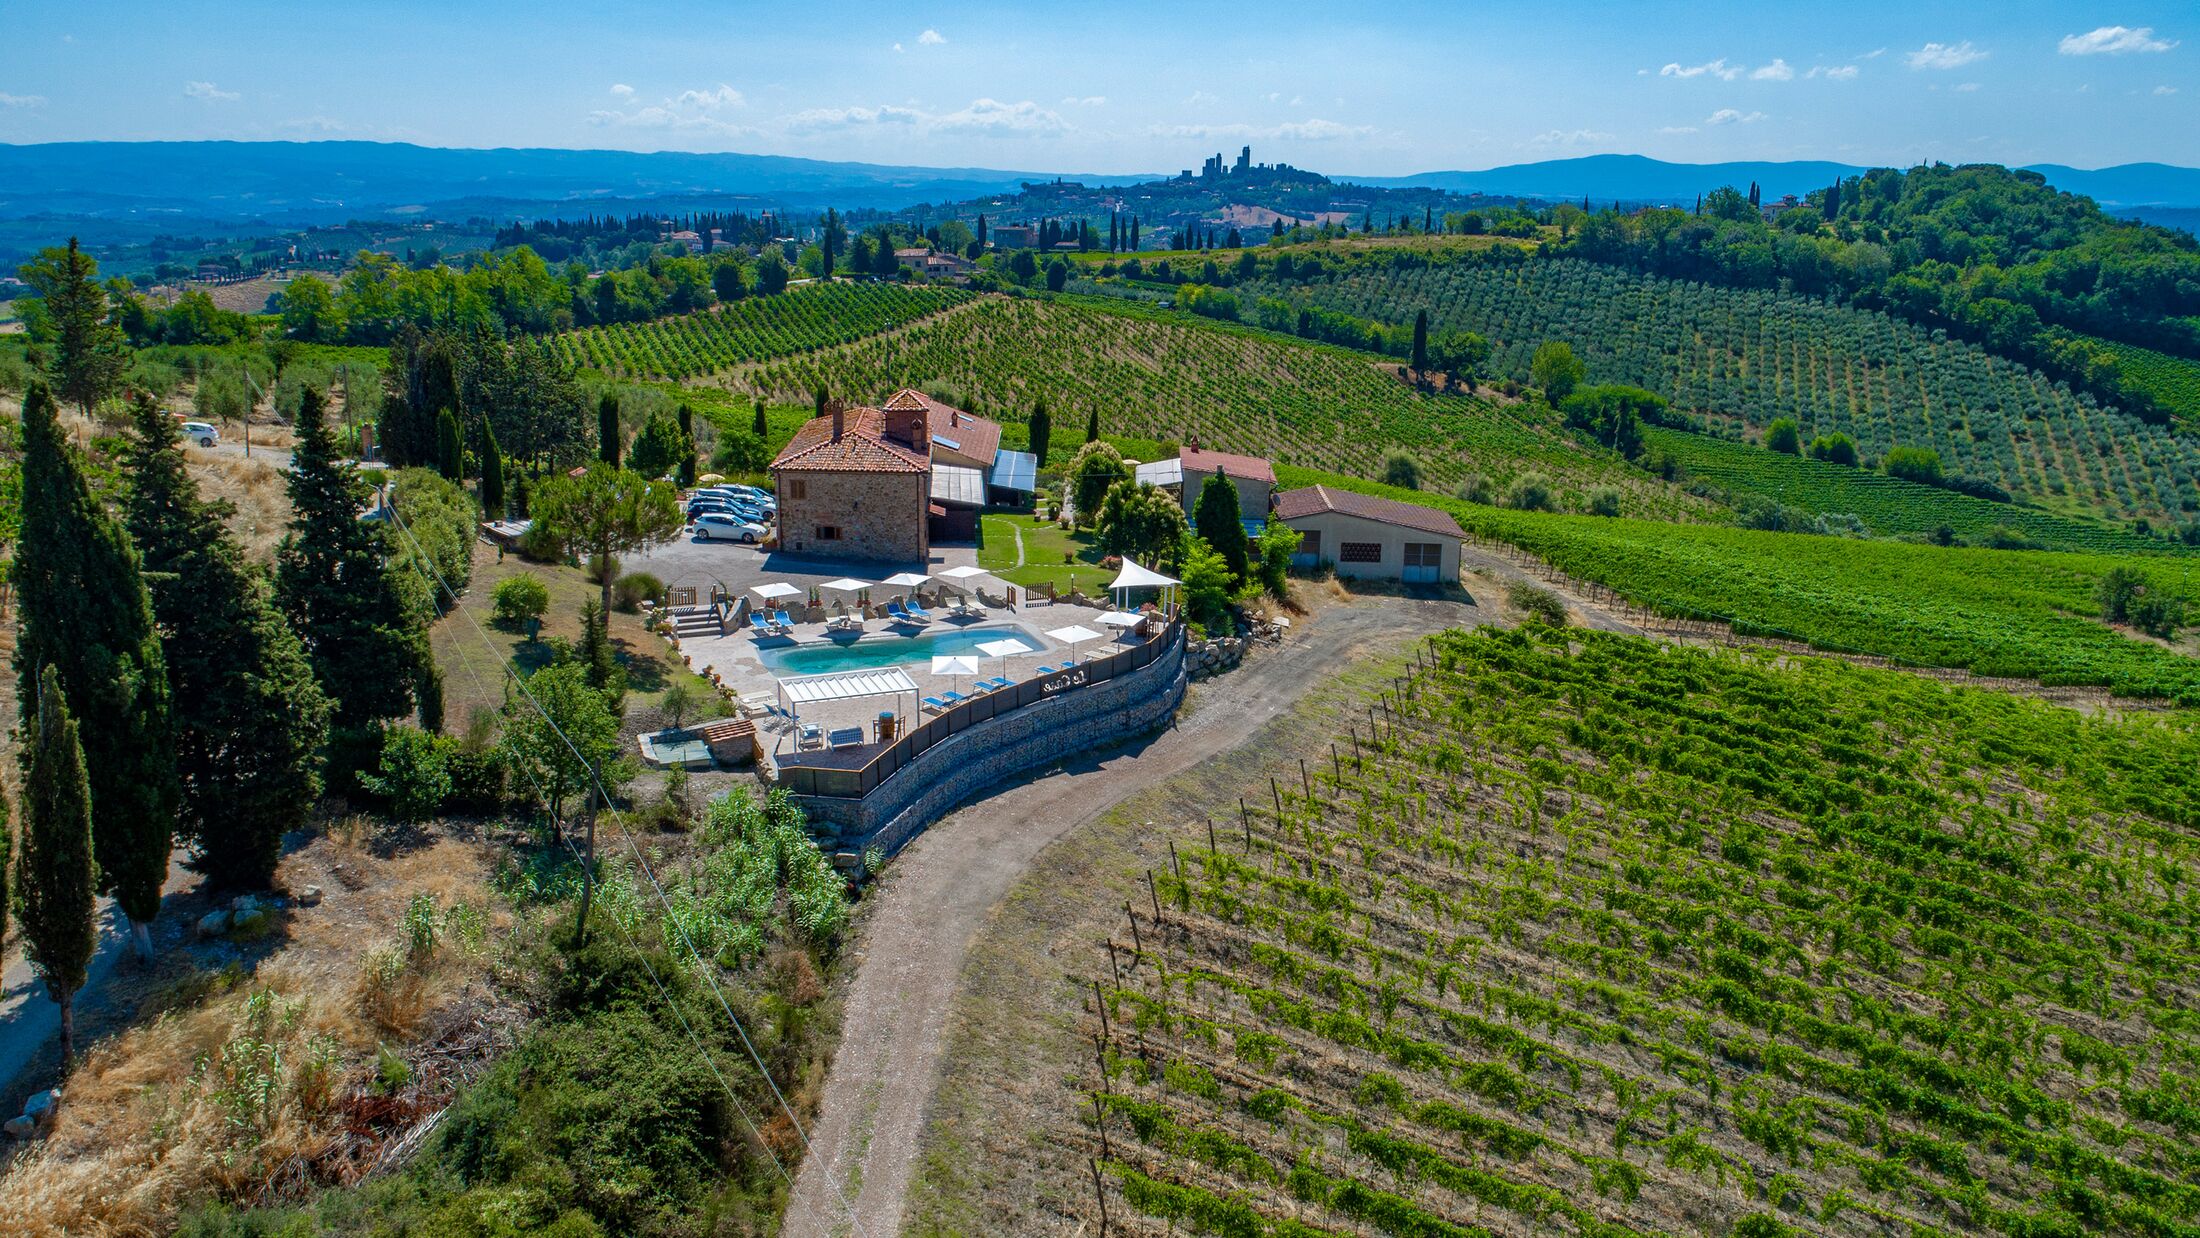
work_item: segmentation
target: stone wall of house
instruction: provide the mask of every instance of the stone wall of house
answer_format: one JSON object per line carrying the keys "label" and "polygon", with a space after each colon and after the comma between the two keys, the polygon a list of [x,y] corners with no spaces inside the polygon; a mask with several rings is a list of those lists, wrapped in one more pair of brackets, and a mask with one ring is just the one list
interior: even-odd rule
{"label": "stone wall of house", "polygon": [[890,855],[932,823],[966,800],[1014,775],[1151,730],[1172,716],[1183,699],[1188,681],[1184,641],[1143,669],[981,722],[929,749],[863,799],[795,796],[820,831],[833,836],[820,841],[830,851],[860,852],[875,845]]}
{"label": "stone wall of house", "polygon": [[[930,556],[926,509],[928,474],[783,469],[775,471],[781,548],[786,552],[894,562],[921,562]],[[819,526],[835,526],[842,532],[837,541],[817,537]],[[795,480],[803,482],[804,498],[791,498]]]}

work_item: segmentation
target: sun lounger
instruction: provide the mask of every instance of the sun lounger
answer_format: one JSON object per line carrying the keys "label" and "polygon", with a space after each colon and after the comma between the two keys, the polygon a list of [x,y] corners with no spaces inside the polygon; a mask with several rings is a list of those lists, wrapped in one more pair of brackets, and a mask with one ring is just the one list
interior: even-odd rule
{"label": "sun lounger", "polygon": [[933,616],[912,597],[905,604],[905,609],[910,616],[921,622],[929,622]]}
{"label": "sun lounger", "polygon": [[922,697],[922,707],[935,712],[943,712],[952,707],[950,702],[934,696]]}
{"label": "sun lounger", "polygon": [[865,742],[865,731],[860,727],[847,727],[836,729],[830,733],[828,740],[830,748],[837,749],[849,746],[859,746]]}
{"label": "sun lounger", "polygon": [[788,632],[793,632],[794,622],[785,609],[779,609],[774,612],[774,620],[779,627]]}
{"label": "sun lounger", "polygon": [[1043,665],[1037,668],[1036,674],[1042,677],[1054,674],[1066,668],[1052,665]]}
{"label": "sun lounger", "polygon": [[961,693],[952,690],[940,694],[940,699],[944,701],[951,707],[972,698]]}
{"label": "sun lounger", "polygon": [[760,612],[750,612],[749,619],[752,631],[761,635],[772,635],[776,630],[770,621]]}
{"label": "sun lounger", "polygon": [[988,692],[997,691],[1009,687],[1012,681],[1005,677],[994,677],[981,682],[977,686]]}
{"label": "sun lounger", "polygon": [[889,618],[898,622],[913,624],[920,624],[927,621],[927,617],[921,617],[904,608],[899,602],[890,602],[887,607]]}

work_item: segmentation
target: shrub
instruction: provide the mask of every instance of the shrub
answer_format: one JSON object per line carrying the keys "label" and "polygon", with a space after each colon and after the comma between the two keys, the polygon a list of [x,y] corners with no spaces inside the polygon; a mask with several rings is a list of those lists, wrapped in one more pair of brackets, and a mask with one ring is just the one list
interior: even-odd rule
{"label": "shrub", "polygon": [[644,600],[653,601],[664,596],[665,586],[661,579],[647,572],[632,572],[619,578],[614,587],[614,608],[624,613],[636,613]]}
{"label": "shrub", "polygon": [[1508,488],[1505,502],[1507,507],[1527,511],[1550,511],[1554,509],[1554,500],[1549,477],[1533,471],[1519,474]]}
{"label": "shrub", "polygon": [[444,757],[451,788],[443,804],[446,811],[471,816],[494,816],[502,811],[506,803],[509,769],[502,749],[494,746],[471,749],[450,740]]}
{"label": "shrub", "polygon": [[1940,486],[1944,479],[1941,461],[1937,451],[1930,448],[1910,447],[1895,447],[1889,451],[1883,462],[1883,470],[1888,476],[1921,484]]}
{"label": "shrub", "polygon": [[1511,584],[1508,595],[1511,604],[1525,615],[1528,621],[1555,627],[1564,627],[1568,620],[1567,610],[1562,600],[1548,589],[1524,581]]}
{"label": "shrub", "polygon": [[453,787],[447,761],[452,742],[410,726],[397,726],[385,731],[376,772],[359,774],[359,783],[371,793],[387,801],[392,816],[404,822],[420,821],[440,812]]}
{"label": "shrub", "polygon": [[2165,640],[2172,639],[2185,621],[2185,607],[2182,600],[2159,590],[2150,590],[2132,599],[2128,607],[2129,620],[2142,631]]}
{"label": "shrub", "polygon": [[1385,484],[1406,489],[1417,490],[1421,488],[1423,473],[1421,461],[1413,453],[1405,451],[1394,451],[1386,457],[1384,472]]}
{"label": "shrub", "polygon": [[1801,437],[1798,423],[1793,419],[1784,417],[1773,420],[1765,429],[1764,444],[1767,449],[1788,454],[1799,454],[1801,449]]}
{"label": "shrub", "polygon": [[1131,480],[1132,472],[1117,449],[1103,440],[1096,439],[1083,445],[1074,457],[1067,474],[1067,494],[1075,508],[1077,519],[1084,524],[1092,522],[1108,493],[1118,482]]}
{"label": "shrub", "polygon": [[500,581],[493,590],[493,621],[502,626],[519,627],[539,618],[549,609],[548,587],[534,575],[522,573]]}
{"label": "shrub", "polygon": [[1604,517],[1618,517],[1621,513],[1621,494],[1615,487],[1601,486],[1591,490],[1588,495],[1587,508],[1589,514]]}
{"label": "shrub", "polygon": [[1831,463],[1848,466],[1856,466],[1859,458],[1855,443],[1847,434],[1838,432],[1814,438],[1809,447],[1809,453],[1812,458]]}
{"label": "shrub", "polygon": [[1495,492],[1492,480],[1482,473],[1470,473],[1454,488],[1454,496],[1464,502],[1489,505],[1495,501]]}
{"label": "shrub", "polygon": [[2146,589],[2147,580],[2137,569],[2126,567],[2114,567],[2101,576],[2096,587],[2096,594],[2103,620],[2111,623],[2124,622],[2129,618],[2130,603]]}

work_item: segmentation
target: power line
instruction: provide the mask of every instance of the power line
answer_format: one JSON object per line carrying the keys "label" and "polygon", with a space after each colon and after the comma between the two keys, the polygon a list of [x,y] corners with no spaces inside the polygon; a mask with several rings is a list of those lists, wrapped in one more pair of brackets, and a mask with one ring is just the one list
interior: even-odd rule
{"label": "power line", "polygon": [[[409,529],[395,503],[385,496],[383,506],[419,561],[451,601],[452,610],[464,614],[479,639],[505,666],[513,684],[589,775],[601,803],[607,808],[613,802],[596,766],[585,757],[537,699],[507,655],[498,652],[475,616],[465,611],[459,597]],[[809,1137],[723,992],[709,966],[697,967],[803,1146],[806,1155],[811,1149]],[[706,960],[672,910],[670,899],[630,833],[614,814],[611,820],[665,912],[665,921],[677,932],[690,957],[700,962]],[[849,1221],[852,1234],[859,1238],[862,1232],[852,1206],[836,1179],[825,1176]],[[568,850],[573,850],[570,840],[564,840]]]}

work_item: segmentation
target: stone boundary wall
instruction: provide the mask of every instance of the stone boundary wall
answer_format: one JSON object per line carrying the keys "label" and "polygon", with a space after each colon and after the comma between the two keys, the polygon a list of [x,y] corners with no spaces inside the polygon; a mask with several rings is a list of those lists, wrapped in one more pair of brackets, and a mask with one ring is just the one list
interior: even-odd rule
{"label": "stone boundary wall", "polygon": [[863,799],[794,796],[818,827],[830,827],[834,838],[823,843],[827,850],[861,851],[875,845],[891,855],[931,824],[964,801],[1016,774],[1151,730],[1173,715],[1185,695],[1188,679],[1184,641],[1140,670],[976,724],[926,751]]}
{"label": "stone boundary wall", "polygon": [[1187,672],[1191,679],[1202,679],[1234,669],[1242,662],[1250,642],[1245,638],[1233,636],[1188,642],[1186,654]]}

